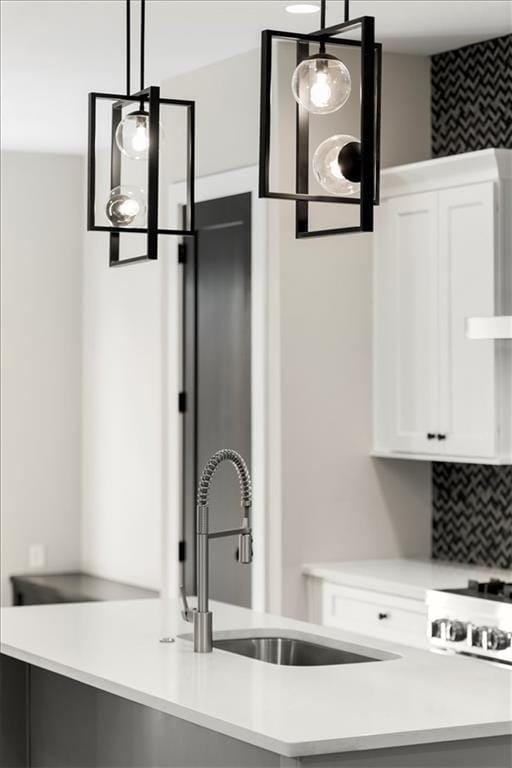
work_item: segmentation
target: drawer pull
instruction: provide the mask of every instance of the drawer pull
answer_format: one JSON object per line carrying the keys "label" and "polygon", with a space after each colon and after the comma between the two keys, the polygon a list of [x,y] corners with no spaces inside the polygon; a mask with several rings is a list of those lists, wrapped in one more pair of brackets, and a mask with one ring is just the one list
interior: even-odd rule
{"label": "drawer pull", "polygon": [[389,613],[385,612],[379,612],[378,615],[378,619],[380,620],[384,620],[389,618]]}

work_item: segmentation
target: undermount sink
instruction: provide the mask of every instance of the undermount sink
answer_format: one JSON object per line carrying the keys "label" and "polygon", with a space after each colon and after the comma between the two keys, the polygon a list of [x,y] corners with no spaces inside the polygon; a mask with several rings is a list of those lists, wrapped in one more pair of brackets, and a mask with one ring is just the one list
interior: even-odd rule
{"label": "undermount sink", "polygon": [[[382,661],[398,658],[395,654],[340,641],[332,638],[325,638],[305,633],[285,630],[261,629],[233,632],[225,632],[213,633],[213,648],[276,665],[305,667],[352,664]],[[180,636],[188,640],[192,639],[191,634]]]}
{"label": "undermount sink", "polygon": [[288,637],[259,637],[255,638],[240,638],[214,641],[212,645],[216,648],[263,661],[274,664],[293,666],[313,666],[346,664],[378,661],[378,659],[344,650]]}

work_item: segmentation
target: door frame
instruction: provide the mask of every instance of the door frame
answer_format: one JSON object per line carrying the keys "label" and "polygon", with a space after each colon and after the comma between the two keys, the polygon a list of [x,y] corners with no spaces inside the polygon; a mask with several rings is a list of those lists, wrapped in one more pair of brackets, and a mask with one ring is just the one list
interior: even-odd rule
{"label": "door frame", "polygon": [[[268,202],[258,198],[258,165],[196,178],[195,200],[199,202],[251,192],[251,437],[253,496],[252,519],[255,555],[252,566],[251,606],[253,610],[265,610],[267,606],[267,579],[268,563],[267,540],[269,500],[268,484],[269,446],[269,405],[268,390],[269,374],[268,315],[269,255]],[[181,501],[183,466],[182,450],[177,450],[175,466],[168,471],[174,482],[168,483],[175,488],[174,503],[166,506],[164,524],[164,596],[176,596],[179,583],[178,541],[182,536]],[[168,188],[170,211],[178,217],[180,207],[185,200],[185,182],[177,182]],[[171,407],[169,416],[174,422],[174,433],[181,447],[182,443],[183,419],[173,420]],[[173,315],[176,319],[178,338],[182,338],[183,313],[181,305]],[[172,294],[182,296],[182,277],[180,273],[178,291]],[[181,351],[177,357],[182,368]],[[183,369],[178,378],[183,381]]]}

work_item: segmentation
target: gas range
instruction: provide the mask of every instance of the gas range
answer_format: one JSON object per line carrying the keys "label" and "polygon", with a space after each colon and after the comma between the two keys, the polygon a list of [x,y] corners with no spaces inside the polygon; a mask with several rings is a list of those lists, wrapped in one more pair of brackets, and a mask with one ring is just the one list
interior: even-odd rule
{"label": "gas range", "polygon": [[494,661],[512,665],[512,584],[498,579],[492,579],[487,582],[470,581],[465,589],[427,590],[428,629],[432,648],[467,654]]}

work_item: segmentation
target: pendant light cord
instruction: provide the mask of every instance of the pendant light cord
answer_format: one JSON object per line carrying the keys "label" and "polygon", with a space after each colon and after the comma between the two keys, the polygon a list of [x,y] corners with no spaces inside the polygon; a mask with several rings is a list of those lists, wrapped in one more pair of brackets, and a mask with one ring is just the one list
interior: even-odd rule
{"label": "pendant light cord", "polygon": [[344,20],[346,23],[349,19],[349,0],[344,0]]}

